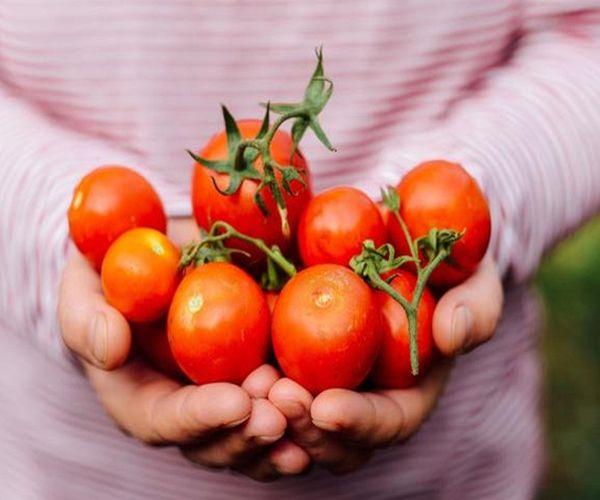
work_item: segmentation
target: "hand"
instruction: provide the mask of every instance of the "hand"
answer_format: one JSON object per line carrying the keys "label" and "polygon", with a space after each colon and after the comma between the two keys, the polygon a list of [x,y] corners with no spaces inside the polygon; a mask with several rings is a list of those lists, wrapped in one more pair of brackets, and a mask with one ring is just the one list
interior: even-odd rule
{"label": "hand", "polygon": [[314,398],[298,384],[286,378],[277,380],[269,392],[269,399],[287,418],[289,436],[308,453],[313,460],[337,474],[347,473],[357,469],[367,462],[374,450],[407,439],[417,431],[433,409],[442,391],[450,370],[452,357],[473,349],[491,338],[502,309],[503,293],[498,273],[492,259],[487,257],[474,275],[462,284],[446,292],[438,303],[434,316],[433,333],[437,348],[445,357],[422,381],[418,386],[403,390],[378,390],[371,392],[361,392],[339,389],[325,391]]}
{"label": "hand", "polygon": [[[195,463],[210,467],[231,467],[255,479],[268,480],[283,474],[297,474],[309,465],[309,456],[294,443],[282,438],[286,428],[286,419],[266,398],[271,387],[280,376],[272,366],[264,365],[250,374],[240,387],[225,382],[198,386],[184,386],[154,370],[138,358],[125,362],[130,354],[131,336],[128,324],[124,317],[104,300],[98,275],[80,254],[75,254],[68,262],[62,278],[58,313],[64,342],[82,361],[89,378],[107,412],[121,429],[142,442],[153,445],[177,445],[188,459]],[[190,229],[184,230],[178,225],[175,230],[180,232],[179,240],[192,233]]]}

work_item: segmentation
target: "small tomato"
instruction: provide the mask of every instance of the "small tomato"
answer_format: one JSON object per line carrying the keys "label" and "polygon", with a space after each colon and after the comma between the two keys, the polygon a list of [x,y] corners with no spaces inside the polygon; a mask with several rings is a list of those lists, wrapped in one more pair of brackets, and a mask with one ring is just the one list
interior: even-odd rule
{"label": "small tomato", "polygon": [[180,255],[179,249],[162,233],[156,230],[147,228],[136,228],[123,233],[110,247],[103,261],[101,273],[102,288],[108,303],[117,309],[131,322],[151,322],[159,319],[166,314],[179,280],[178,266]]}
{"label": "small tomato", "polygon": [[376,204],[372,202],[368,196],[360,190],[350,187],[338,187],[326,191],[314,197],[308,204],[302,216],[298,230],[298,244],[301,257],[306,266],[329,263],[347,266],[352,257],[361,252],[363,240],[373,239],[377,247],[385,242],[387,237],[385,225]]}
{"label": "small tomato", "polygon": [[373,364],[378,350],[380,333],[379,311],[371,288],[348,268],[333,264],[324,264],[308,268],[298,273],[283,288],[275,305],[272,324],[272,338],[275,355],[284,373],[314,394],[330,388],[355,388],[365,379]]}
{"label": "small tomato", "polygon": [[161,200],[151,184],[142,176],[129,168],[121,166],[103,166],[92,171],[81,180],[75,189],[68,213],[68,219],[71,238],[83,255],[99,270],[104,256],[112,242],[127,230],[137,227],[149,227],[164,233],[166,229],[166,217]]}

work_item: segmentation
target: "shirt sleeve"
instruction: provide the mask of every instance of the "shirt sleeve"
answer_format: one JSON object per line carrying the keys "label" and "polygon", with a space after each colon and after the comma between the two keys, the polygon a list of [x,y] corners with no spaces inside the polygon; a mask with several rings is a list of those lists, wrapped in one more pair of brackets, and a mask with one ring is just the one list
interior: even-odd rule
{"label": "shirt sleeve", "polygon": [[515,41],[516,47],[506,62],[486,73],[473,90],[469,90],[431,130],[405,138],[384,152],[374,172],[361,186],[374,196],[382,184],[396,184],[402,173],[416,164],[429,159],[442,158],[459,162],[477,179],[488,197],[492,213],[493,234],[491,248],[503,274],[517,281],[525,280],[534,273],[544,252],[598,211],[600,202],[600,2],[544,1],[528,2],[523,17],[522,32]]}
{"label": "shirt sleeve", "polygon": [[[123,164],[139,170],[140,159],[135,153],[124,150],[101,139],[83,135],[62,126],[57,122],[0,86],[0,242],[0,325],[7,330],[40,344],[53,355],[62,357],[66,351],[61,341],[56,316],[58,285],[69,245],[67,211],[75,185],[90,169],[103,164]],[[165,200],[165,185],[147,171],[142,172]]]}

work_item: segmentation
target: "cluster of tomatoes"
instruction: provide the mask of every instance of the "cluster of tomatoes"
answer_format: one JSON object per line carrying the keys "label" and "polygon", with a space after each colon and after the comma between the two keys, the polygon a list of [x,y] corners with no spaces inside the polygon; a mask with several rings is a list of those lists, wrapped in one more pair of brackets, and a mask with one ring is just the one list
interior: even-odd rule
{"label": "cluster of tomatoes", "polygon": [[[379,205],[355,187],[338,187],[312,196],[309,166],[296,145],[309,127],[326,146],[331,147],[316,118],[331,94],[319,60],[302,104],[268,104],[264,120],[235,121],[224,107],[225,130],[213,137],[195,159],[192,189],[193,214],[202,233],[197,240],[181,249],[166,237],[166,218],[161,200],[148,181],[128,167],[101,166],[84,177],[75,190],[68,216],[72,241],[100,273],[104,298],[129,320],[139,349],[158,369],[171,376],[201,384],[222,381],[240,384],[249,373],[265,362],[276,362],[283,372],[315,394],[331,387],[355,388],[367,380],[379,387],[402,388],[415,384],[436,358],[431,326],[436,299],[424,282],[438,290],[456,285],[473,273],[486,251],[490,234],[490,216],[486,200],[473,178],[459,165],[440,160],[420,164],[407,174],[395,189],[388,189]],[[288,119],[295,119],[291,135],[278,128]],[[269,112],[280,115],[271,126]]]}

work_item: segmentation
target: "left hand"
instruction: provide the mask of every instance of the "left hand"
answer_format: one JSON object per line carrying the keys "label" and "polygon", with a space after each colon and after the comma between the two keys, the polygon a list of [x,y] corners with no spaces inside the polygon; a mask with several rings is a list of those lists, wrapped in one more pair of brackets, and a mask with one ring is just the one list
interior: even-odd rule
{"label": "left hand", "polygon": [[306,451],[315,462],[338,474],[348,473],[359,468],[368,461],[374,450],[407,439],[417,431],[430,414],[442,392],[450,371],[452,360],[456,355],[473,349],[491,338],[502,309],[503,293],[499,275],[492,258],[486,257],[475,274],[463,283],[445,293],[437,305],[433,322],[433,334],[437,348],[445,358],[416,387],[402,390],[378,390],[371,392],[359,392],[342,389],[331,389],[323,392],[314,399],[304,388],[286,377],[275,383],[269,392],[269,399],[288,419],[288,431],[292,440]]}

